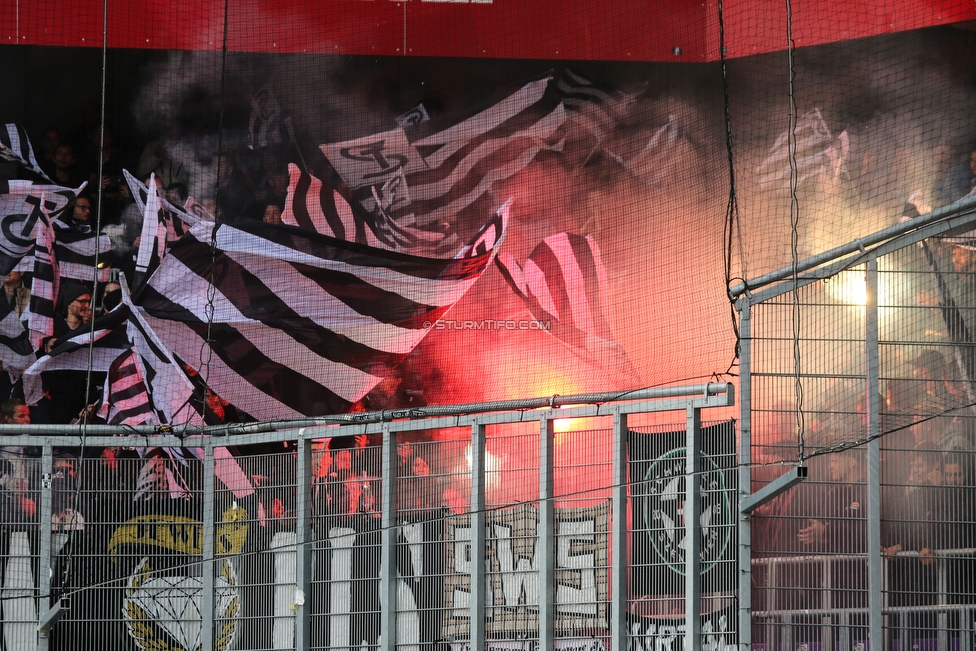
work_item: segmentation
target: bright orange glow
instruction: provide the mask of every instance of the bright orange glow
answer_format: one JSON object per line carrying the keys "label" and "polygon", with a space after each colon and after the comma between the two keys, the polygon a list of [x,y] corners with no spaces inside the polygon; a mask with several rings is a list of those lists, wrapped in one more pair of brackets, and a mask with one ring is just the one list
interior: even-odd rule
{"label": "bright orange glow", "polygon": [[[500,482],[501,458],[485,450],[484,457],[485,455],[485,485],[487,489],[493,488]],[[470,474],[473,462],[471,446],[469,444],[465,450],[465,459],[467,463],[467,469]]]}

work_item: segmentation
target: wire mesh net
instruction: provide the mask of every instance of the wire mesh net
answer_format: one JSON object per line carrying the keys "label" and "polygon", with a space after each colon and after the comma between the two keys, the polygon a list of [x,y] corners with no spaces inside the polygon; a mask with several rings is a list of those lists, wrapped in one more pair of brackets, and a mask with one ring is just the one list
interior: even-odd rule
{"label": "wire mesh net", "polygon": [[[737,381],[741,340],[728,289],[765,291],[755,279],[777,271],[797,285],[753,304],[747,412],[752,420],[751,488],[758,491],[798,461],[810,467],[810,480],[767,505],[751,519],[756,644],[860,644],[867,639],[865,517],[879,518],[884,546],[886,631],[898,645],[966,636],[972,627],[967,601],[969,502],[973,391],[971,241],[962,229],[878,256],[878,395],[873,397],[864,259],[800,283],[800,261],[872,235],[966,199],[976,185],[972,3],[708,3],[516,4],[495,0],[302,3],[178,0],[139,7],[88,1],[6,3],[1,7],[0,266],[6,300],[0,300],[0,427],[109,424],[185,434],[190,428],[386,411],[389,420],[420,416],[426,406],[637,389],[716,377]],[[471,591],[449,568],[471,564],[472,445],[466,430],[433,430],[399,439],[390,460],[379,436],[315,444],[309,486],[299,486],[295,450],[230,449],[205,478],[200,456],[60,460],[50,472],[88,477],[75,508],[108,551],[117,530],[142,541],[136,505],[166,503],[174,537],[200,534],[181,517],[233,533],[247,523],[241,562],[217,556],[211,573],[168,574],[154,555],[126,551],[126,591],[157,591],[178,608],[178,590],[209,590],[214,612],[158,611],[136,598],[108,641],[147,640],[147,620],[185,649],[213,619],[217,648],[270,648],[291,644],[301,598],[313,603],[312,647],[378,643],[383,616],[370,581],[384,562],[420,578],[397,593],[404,647],[463,639],[471,622],[444,629]],[[556,574],[557,635],[608,644],[612,453],[607,423],[555,422],[550,461],[535,423],[489,427],[483,478],[492,565],[485,578],[487,634],[514,644],[539,640],[535,595],[522,575],[539,526],[552,533],[557,561],[585,558],[594,575]],[[670,483],[647,473],[681,463],[670,422],[630,460],[628,486],[646,510],[628,510],[633,593],[627,623],[635,650],[674,644],[681,633],[680,503],[648,507]],[[41,576],[41,538],[26,522],[47,480],[34,451],[11,449],[4,462],[4,638],[9,649],[40,615],[18,573]],[[706,524],[702,644],[733,645],[734,519]],[[733,487],[734,449],[705,449],[701,500],[726,512],[721,496]],[[313,593],[295,595],[293,570],[300,504],[307,504],[315,534]],[[870,470],[864,447],[874,424],[881,435],[881,512],[863,515]],[[403,520],[396,559],[382,558],[384,507]],[[200,491],[210,478],[218,483],[213,513],[195,512]],[[79,606],[67,620],[84,632],[102,615]],[[71,551],[71,513],[48,544]],[[454,541],[441,558],[423,551],[434,541]],[[51,576],[78,579],[80,570],[55,567]],[[552,495],[539,498],[552,462]]]}

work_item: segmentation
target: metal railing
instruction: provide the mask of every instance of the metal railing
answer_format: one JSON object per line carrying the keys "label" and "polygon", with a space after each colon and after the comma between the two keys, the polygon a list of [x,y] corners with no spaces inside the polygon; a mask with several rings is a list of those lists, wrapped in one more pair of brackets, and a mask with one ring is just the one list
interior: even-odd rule
{"label": "metal railing", "polygon": [[[929,589],[934,604],[892,604],[886,599],[907,589],[889,587],[888,563],[881,547],[891,535],[881,524],[888,517],[917,537],[919,527],[940,525],[944,507],[915,503],[891,488],[935,484],[964,500],[972,486],[972,437],[974,381],[973,348],[973,271],[954,250],[976,225],[971,198],[914,219],[904,221],[864,238],[730,289],[740,315],[740,505],[756,503],[752,490],[771,500],[753,467],[762,465],[767,476],[775,469],[821,464],[818,491],[797,492],[786,476],[769,485],[783,489],[784,508],[764,514],[765,519],[825,522],[850,506],[860,509],[844,516],[858,540],[814,550],[809,537],[823,532],[820,523],[801,534],[790,531],[793,560],[782,560],[785,542],[758,538],[752,511],[742,510],[739,519],[739,646],[746,650],[772,620],[780,632],[781,648],[791,648],[812,630],[809,618],[826,618],[825,631],[844,630],[841,649],[852,649],[858,640],[879,644],[909,640],[905,613],[933,611],[936,647],[944,650],[954,634],[948,620],[962,617],[963,649],[972,647],[970,605],[946,603],[946,558],[938,559],[937,586]],[[864,563],[862,580],[857,589],[861,603],[841,605],[832,602],[830,567],[853,552]],[[819,595],[808,609],[783,608],[775,591],[755,593],[753,569],[785,590],[806,590],[809,571],[797,569],[797,563],[824,568],[816,579]],[[962,465],[965,482],[954,484],[915,468],[915,464]],[[953,547],[943,526],[928,547]],[[884,515],[894,505],[906,510],[929,508],[923,515]],[[857,484],[860,488],[842,503],[838,488]],[[925,366],[931,358],[945,362],[937,372]],[[959,526],[973,526],[972,516],[965,514]],[[789,496],[802,495],[804,503],[788,502]],[[895,557],[902,563],[912,556],[903,552]],[[759,604],[757,598],[768,597],[774,601]],[[786,445],[788,456],[776,451]]]}
{"label": "metal railing", "polygon": [[[710,612],[716,586],[728,603],[734,596],[734,579],[713,579],[731,566],[726,552],[735,521],[727,516],[718,538],[703,531],[702,519],[679,515],[732,503],[729,471],[716,467],[710,448],[701,453],[701,410],[733,405],[732,385],[711,384],[667,389],[359,415],[311,422],[244,426],[231,436],[136,436],[70,435],[73,425],[53,437],[45,426],[4,426],[0,440],[0,516],[3,567],[0,572],[5,649],[74,649],[78,639],[103,640],[106,648],[293,649],[549,648],[643,649],[662,636],[734,640],[734,626]],[[627,593],[637,567],[666,574],[684,599],[667,622],[633,607],[648,595]],[[649,467],[678,460],[671,493],[635,492],[632,473],[640,471],[653,489]],[[670,529],[632,520],[651,494],[664,500],[658,510],[674,522]],[[669,556],[652,546],[633,549],[634,536],[672,536],[687,553]],[[638,436],[661,444],[643,461],[628,453]],[[725,428],[723,446],[734,449],[734,428]],[[667,412],[679,412],[684,420],[668,426]],[[684,477],[719,477],[713,484]]]}

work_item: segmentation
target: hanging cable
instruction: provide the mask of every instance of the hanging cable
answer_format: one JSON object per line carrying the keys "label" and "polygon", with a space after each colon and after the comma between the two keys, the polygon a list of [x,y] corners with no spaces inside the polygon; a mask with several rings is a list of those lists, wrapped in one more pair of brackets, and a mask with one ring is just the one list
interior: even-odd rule
{"label": "hanging cable", "polygon": [[[210,366],[213,355],[213,321],[215,310],[216,287],[215,281],[217,250],[217,234],[220,220],[215,213],[211,232],[211,255],[210,272],[205,309],[207,320],[207,332],[201,356],[203,368],[199,369],[202,381],[202,413],[206,414],[206,403],[209,390]],[[221,181],[223,154],[223,129],[225,114],[229,4],[229,0],[225,0],[221,55],[220,82],[220,109],[218,121],[218,135],[215,162],[215,202],[218,207],[221,201]],[[216,213],[220,209],[215,207]]]}
{"label": "hanging cable", "polygon": [[[742,249],[741,227],[739,222],[734,161],[734,149],[730,105],[727,59],[727,50],[725,40],[724,9],[722,0],[718,1],[719,37],[722,78],[726,143],[729,181],[729,194],[724,225],[725,282],[727,290],[732,286],[732,260],[733,240],[737,240],[739,248],[738,255],[743,277],[745,274],[745,259]],[[731,371],[739,357],[740,347],[740,336],[734,298],[729,293],[731,322],[735,338],[733,357],[727,372]]]}
{"label": "hanging cable", "polygon": [[800,310],[798,272],[799,274],[799,237],[798,233],[799,209],[797,192],[798,180],[798,171],[796,157],[797,144],[796,137],[796,106],[794,88],[794,42],[792,32],[792,9],[791,0],[786,0],[786,22],[789,106],[788,153],[790,168],[790,213],[791,235],[792,307],[792,326],[796,409],[798,458],[803,460],[805,451],[803,407],[803,393],[801,379],[800,338]]}

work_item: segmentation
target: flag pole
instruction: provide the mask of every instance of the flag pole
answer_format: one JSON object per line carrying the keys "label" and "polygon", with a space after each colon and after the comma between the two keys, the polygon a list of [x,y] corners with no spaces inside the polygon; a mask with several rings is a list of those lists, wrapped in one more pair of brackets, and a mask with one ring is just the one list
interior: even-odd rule
{"label": "flag pole", "polygon": [[293,146],[297,153],[302,166],[302,171],[307,174],[309,170],[308,166],[298,145],[295,137],[294,130],[290,116],[283,119],[286,127],[291,145]]}

